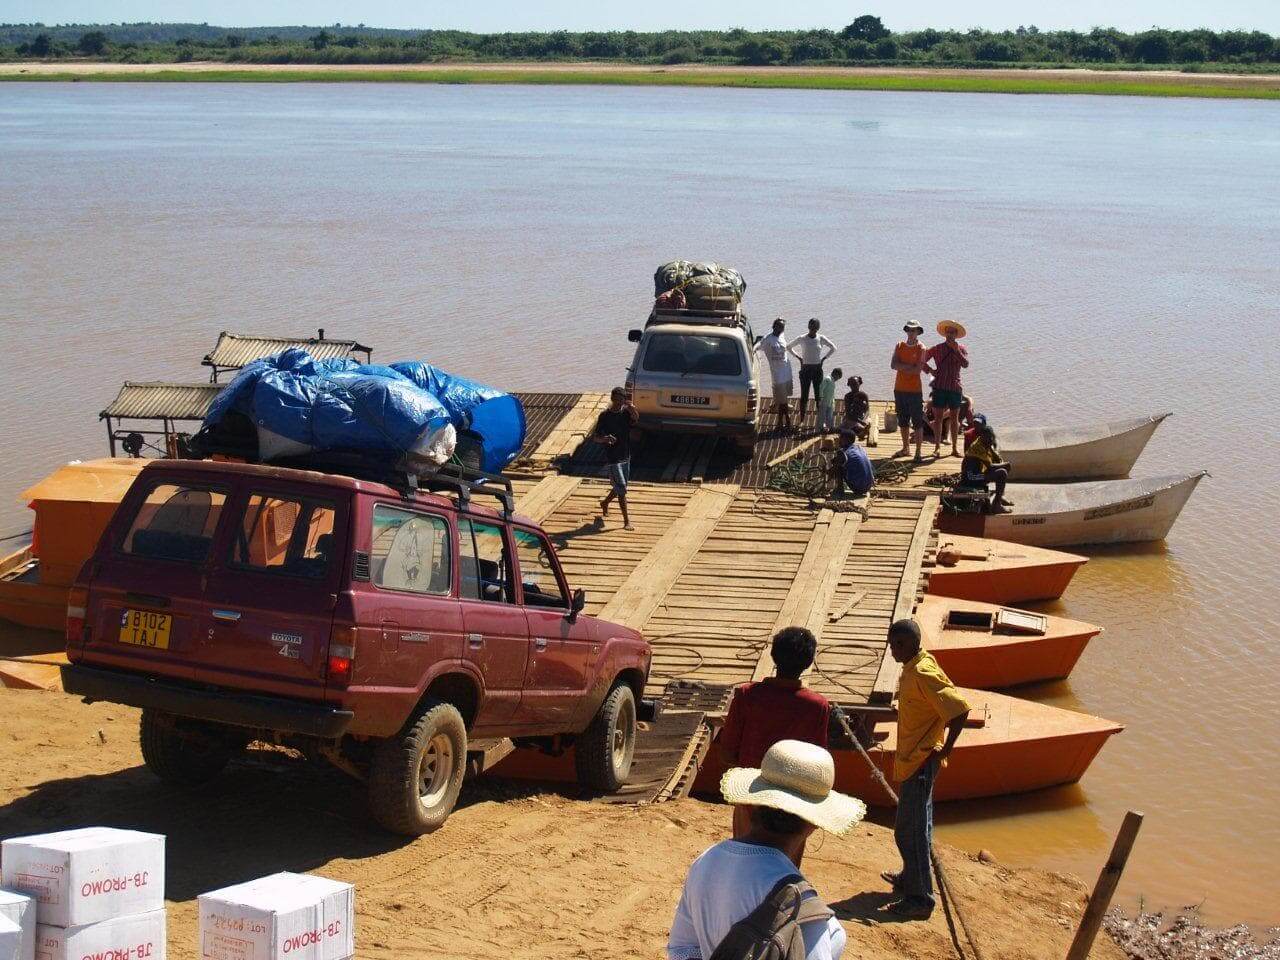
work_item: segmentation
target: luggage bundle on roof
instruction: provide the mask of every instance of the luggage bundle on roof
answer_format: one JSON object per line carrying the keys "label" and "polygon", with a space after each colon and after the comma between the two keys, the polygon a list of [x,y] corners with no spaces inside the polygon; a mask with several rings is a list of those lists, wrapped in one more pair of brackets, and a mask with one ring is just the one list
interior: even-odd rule
{"label": "luggage bundle on roof", "polygon": [[741,274],[734,268],[712,262],[696,262],[684,260],[676,260],[664,264],[657,269],[654,276],[655,298],[661,298],[678,290],[683,298],[685,307],[691,311],[730,312],[738,310],[747,285]]}
{"label": "luggage bundle on roof", "polygon": [[419,360],[386,365],[359,364],[348,358],[316,359],[303,349],[291,349],[249,363],[211,404],[202,427],[192,442],[197,455],[223,454],[258,462],[282,463],[338,455],[375,461],[424,476],[452,459],[469,469],[498,473],[515,458],[524,440],[525,416],[519,400],[512,395],[448,373]]}

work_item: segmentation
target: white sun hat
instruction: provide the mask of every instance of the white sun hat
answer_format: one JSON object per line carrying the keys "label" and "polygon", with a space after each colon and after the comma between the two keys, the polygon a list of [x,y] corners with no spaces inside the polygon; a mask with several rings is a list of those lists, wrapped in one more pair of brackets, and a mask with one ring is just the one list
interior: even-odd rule
{"label": "white sun hat", "polygon": [[820,746],[795,740],[783,740],[772,746],[763,757],[761,768],[734,768],[726,771],[721,780],[721,788],[725,801],[735,805],[766,806],[792,814],[834,835],[842,835],[865,817],[866,807],[862,800],[834,791],[834,763],[830,753]]}

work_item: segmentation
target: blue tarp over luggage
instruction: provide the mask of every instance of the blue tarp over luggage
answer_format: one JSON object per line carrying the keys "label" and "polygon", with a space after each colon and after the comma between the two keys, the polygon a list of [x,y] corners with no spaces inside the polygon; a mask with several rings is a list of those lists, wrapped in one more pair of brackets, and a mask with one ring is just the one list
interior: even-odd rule
{"label": "blue tarp over luggage", "polygon": [[266,461],[327,451],[355,451],[391,454],[406,461],[439,465],[453,457],[459,431],[475,433],[483,450],[482,468],[496,473],[516,457],[524,439],[525,419],[519,400],[501,391],[447,374],[424,363],[408,362],[391,367],[356,363],[352,359],[315,360],[303,349],[294,349],[249,363],[213,402],[203,426],[213,431],[232,413],[244,416],[256,429],[259,458]]}

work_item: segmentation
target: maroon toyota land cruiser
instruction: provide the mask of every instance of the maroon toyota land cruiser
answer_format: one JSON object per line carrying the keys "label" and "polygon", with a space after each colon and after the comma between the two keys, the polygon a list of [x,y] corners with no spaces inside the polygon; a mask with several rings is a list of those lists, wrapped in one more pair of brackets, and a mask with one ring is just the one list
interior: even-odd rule
{"label": "maroon toyota land cruiser", "polygon": [[[112,701],[142,708],[140,739],[145,762],[160,779],[190,787],[207,782],[252,741],[279,744],[321,757],[366,780],[373,817],[393,831],[416,835],[440,827],[455,804],[466,768],[469,741],[511,738],[521,744],[573,746],[582,784],[601,792],[619,788],[629,774],[651,656],[651,647],[637,631],[583,615],[584,593],[568,589],[556,552],[539,526],[514,514],[510,483],[496,478],[441,481],[452,497],[331,473],[213,461],[155,461],[140,473],[70,593],[64,689],[89,701]],[[498,496],[498,511],[474,502],[482,492]]]}

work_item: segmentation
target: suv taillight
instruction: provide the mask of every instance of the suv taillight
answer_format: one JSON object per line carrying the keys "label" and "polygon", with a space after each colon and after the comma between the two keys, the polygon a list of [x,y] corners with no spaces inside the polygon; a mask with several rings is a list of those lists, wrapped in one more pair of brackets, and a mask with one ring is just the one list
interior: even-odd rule
{"label": "suv taillight", "polygon": [[326,668],[326,677],[329,684],[344,688],[350,684],[352,674],[357,632],[354,626],[333,626],[329,647]]}
{"label": "suv taillight", "polygon": [[68,592],[66,615],[65,637],[68,648],[80,645],[84,640],[87,618],[87,609],[89,598],[89,591],[82,587],[72,587]]}
{"label": "suv taillight", "polygon": [[758,390],[753,386],[748,388],[747,397],[747,413],[748,417],[752,417],[756,414],[758,405]]}
{"label": "suv taillight", "polygon": [[633,377],[628,376],[624,383],[624,389],[629,402],[634,402],[635,384]]}

